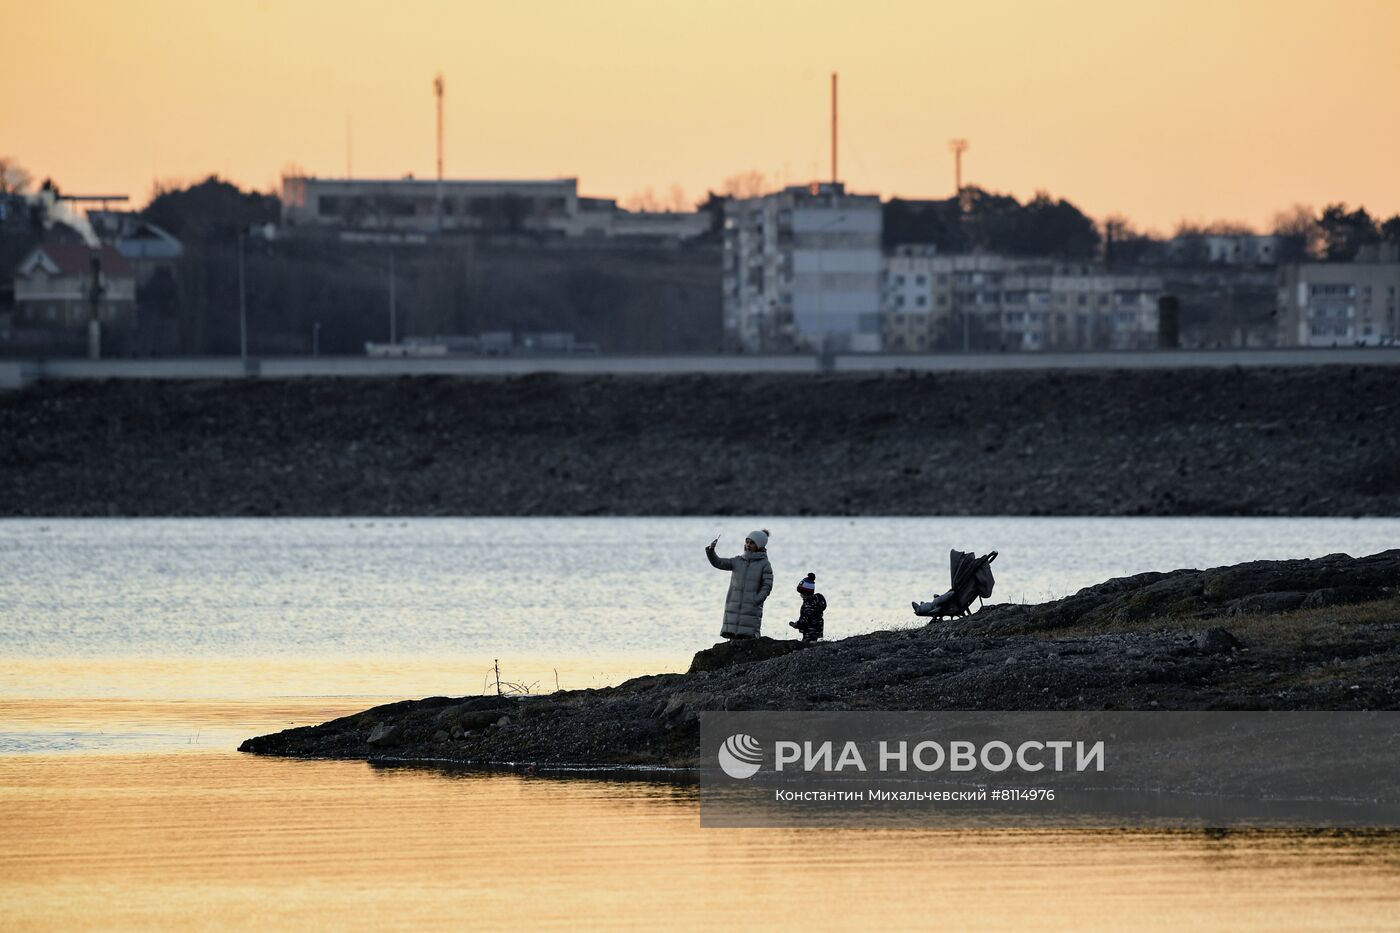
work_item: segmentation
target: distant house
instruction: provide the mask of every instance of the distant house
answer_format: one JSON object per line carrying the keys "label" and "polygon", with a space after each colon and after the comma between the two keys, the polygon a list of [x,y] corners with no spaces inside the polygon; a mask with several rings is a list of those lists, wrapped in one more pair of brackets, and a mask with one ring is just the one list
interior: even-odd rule
{"label": "distant house", "polygon": [[136,279],[133,267],[113,246],[105,245],[98,249],[75,243],[44,243],[33,249],[14,269],[14,324],[45,325],[67,328],[83,326],[91,317],[94,278],[100,290],[97,303],[99,317],[102,322],[114,322],[134,312]]}
{"label": "distant house", "polygon": [[102,242],[110,244],[134,267],[138,282],[145,283],[158,268],[172,264],[183,255],[183,244],[166,230],[133,212],[105,211],[87,211],[88,220]]}

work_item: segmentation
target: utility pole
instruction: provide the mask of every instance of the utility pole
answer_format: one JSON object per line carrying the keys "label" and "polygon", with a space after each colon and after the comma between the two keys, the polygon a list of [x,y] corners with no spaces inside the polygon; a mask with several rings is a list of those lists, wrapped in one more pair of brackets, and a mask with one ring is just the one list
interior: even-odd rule
{"label": "utility pole", "polygon": [[963,153],[970,147],[967,139],[959,138],[950,140],[949,147],[955,158],[955,195],[960,196],[963,190],[961,166]]}
{"label": "utility pole", "polygon": [[245,252],[244,243],[246,236],[246,230],[240,229],[238,236],[238,268],[239,302],[240,346],[240,357],[246,363],[248,355],[247,350],[246,286],[245,279]]}
{"label": "utility pole", "polygon": [[437,167],[436,212],[437,228],[441,232],[443,219],[443,100],[445,88],[443,75],[439,72],[434,81],[434,90],[436,98],[437,136]]}
{"label": "utility pole", "polygon": [[[89,306],[88,335],[88,355],[90,359],[101,359],[101,335],[100,302],[107,289],[103,282],[101,253],[102,247],[100,242],[92,246],[90,265],[91,282],[88,293]],[[56,192],[58,200],[76,204],[80,202],[94,202],[99,204],[102,212],[106,213],[110,202],[127,202],[128,195],[101,194],[89,195],[63,195]]]}
{"label": "utility pole", "polygon": [[102,264],[100,246],[92,251],[90,262],[91,281],[89,291],[90,314],[88,325],[88,359],[96,360],[101,358],[101,340],[100,301],[106,289],[102,282]]}
{"label": "utility pole", "polygon": [[392,345],[396,344],[396,291],[395,254],[390,250],[389,279],[389,343]]}
{"label": "utility pole", "polygon": [[831,75],[831,180],[834,186],[839,181],[838,158],[838,75],[834,71]]}

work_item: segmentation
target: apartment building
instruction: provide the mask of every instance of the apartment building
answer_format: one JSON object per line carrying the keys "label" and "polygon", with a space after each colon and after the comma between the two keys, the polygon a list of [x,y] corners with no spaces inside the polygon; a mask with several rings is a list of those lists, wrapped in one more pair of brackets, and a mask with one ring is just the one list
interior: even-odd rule
{"label": "apartment building", "polygon": [[1278,305],[1279,343],[1284,346],[1387,345],[1400,341],[1400,245],[1381,244],[1363,248],[1356,261],[1345,263],[1300,263],[1283,266],[1279,271]]}
{"label": "apartment building", "polygon": [[939,255],[930,247],[904,246],[887,258],[882,291],[882,343],[891,352],[916,352],[933,349],[1020,350],[1148,348],[1157,344],[1158,302],[1164,289],[1160,277],[1110,273],[1097,263],[1067,263],[980,254]]}
{"label": "apartment building", "polygon": [[816,183],[806,186],[795,186],[761,197],[728,201],[725,208],[723,268],[723,310],[726,333],[736,346],[750,353],[807,349],[873,352],[880,350],[881,277],[883,264],[881,248],[882,212],[879,197],[847,194],[842,183]]}

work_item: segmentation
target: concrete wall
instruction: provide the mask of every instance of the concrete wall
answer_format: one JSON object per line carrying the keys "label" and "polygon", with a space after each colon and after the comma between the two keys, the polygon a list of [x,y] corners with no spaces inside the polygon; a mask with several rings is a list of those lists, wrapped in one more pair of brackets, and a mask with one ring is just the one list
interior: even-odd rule
{"label": "concrete wall", "polygon": [[[364,357],[285,357],[243,361],[237,358],[0,361],[0,389],[17,389],[38,380],[115,379],[193,379],[343,377],[391,377],[420,375],[475,376],[508,376],[534,373],[640,375],[765,373],[809,373],[821,371],[823,359],[812,355],[757,356],[751,355],[658,356],[470,357],[372,359]],[[1076,353],[1034,353],[846,354],[827,358],[830,369],[837,372],[964,371],[1023,369],[1175,368],[1236,366],[1400,365],[1400,347],[1201,351],[1111,351]]]}

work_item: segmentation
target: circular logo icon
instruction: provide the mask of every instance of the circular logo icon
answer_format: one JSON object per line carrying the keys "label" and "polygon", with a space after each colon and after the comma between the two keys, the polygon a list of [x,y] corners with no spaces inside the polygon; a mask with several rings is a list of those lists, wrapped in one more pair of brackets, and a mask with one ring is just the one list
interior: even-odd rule
{"label": "circular logo icon", "polygon": [[760,769],[762,761],[762,750],[759,742],[750,735],[740,733],[731,736],[723,743],[718,752],[718,759],[721,769],[730,777],[736,779],[746,779],[751,777]]}

